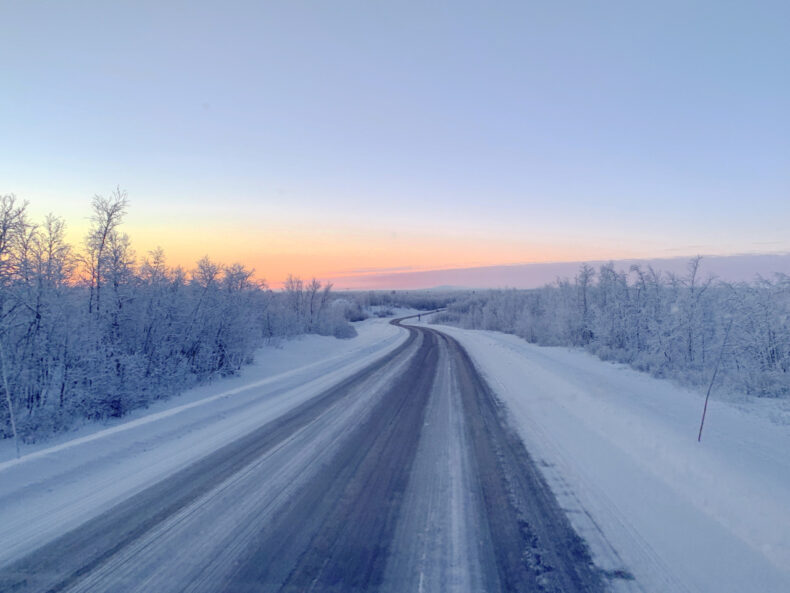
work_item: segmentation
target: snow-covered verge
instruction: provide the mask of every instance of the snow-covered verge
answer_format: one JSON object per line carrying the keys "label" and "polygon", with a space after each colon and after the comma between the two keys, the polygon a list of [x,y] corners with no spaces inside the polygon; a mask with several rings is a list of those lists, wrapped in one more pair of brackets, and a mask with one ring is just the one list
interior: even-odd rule
{"label": "snow-covered verge", "polygon": [[6,564],[209,453],[277,417],[349,376],[397,347],[407,337],[407,332],[389,324],[389,319],[370,319],[356,325],[358,336],[348,340],[312,335],[286,342],[279,348],[263,348],[257,354],[255,363],[245,368],[236,376],[191,390],[177,397],[131,414],[119,422],[88,425],[46,443],[24,446],[21,459],[13,459],[14,450],[10,439],[0,445],[0,563]]}
{"label": "snow-covered verge", "polygon": [[603,362],[584,351],[534,346],[511,334],[433,325],[460,341],[507,408],[530,453],[542,466],[546,477],[577,530],[589,543],[597,563],[607,571],[625,570],[635,578],[614,580],[616,590],[658,592],[790,592],[790,430],[758,414],[751,414],[727,402],[711,401],[701,444],[696,442],[703,402],[702,395],[617,364]]}

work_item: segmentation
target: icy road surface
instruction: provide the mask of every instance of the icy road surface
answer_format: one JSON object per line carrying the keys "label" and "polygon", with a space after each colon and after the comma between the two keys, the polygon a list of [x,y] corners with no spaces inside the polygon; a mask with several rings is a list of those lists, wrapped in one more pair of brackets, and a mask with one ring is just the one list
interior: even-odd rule
{"label": "icy road surface", "polygon": [[[441,326],[432,326],[460,341],[507,410],[509,417],[575,528],[589,545],[596,565],[612,574],[625,568],[633,579],[616,579],[609,584],[614,591],[656,593],[790,593],[790,427],[780,412],[783,401],[710,401],[702,442],[696,442],[704,395],[616,364],[604,362],[578,349],[537,347],[513,335]],[[772,406],[778,413],[766,414]]]}
{"label": "icy road surface", "polygon": [[[126,428],[118,427],[0,465],[0,591],[234,591],[603,591],[618,574],[598,569],[515,431],[509,427],[503,409],[457,340],[426,327],[392,328],[398,337],[382,338],[382,345],[356,357],[357,366],[318,364],[320,375],[295,385],[283,378],[229,391],[206,403],[196,402]],[[113,462],[134,447],[154,450],[157,454],[129,456],[128,465]],[[158,423],[177,427],[182,439],[157,431]],[[189,438],[191,430],[205,438]]]}

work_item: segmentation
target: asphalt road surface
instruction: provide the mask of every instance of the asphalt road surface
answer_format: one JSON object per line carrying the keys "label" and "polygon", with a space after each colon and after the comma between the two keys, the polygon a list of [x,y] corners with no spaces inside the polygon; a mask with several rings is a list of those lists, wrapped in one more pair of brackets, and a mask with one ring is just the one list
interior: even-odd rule
{"label": "asphalt road surface", "polygon": [[411,335],[401,347],[332,389],[140,493],[0,571],[0,591],[105,592],[238,592],[301,591],[472,592],[480,591],[589,592],[606,590],[606,578],[593,564],[583,541],[576,535],[518,436],[508,425],[504,411],[458,342],[434,329],[404,326]]}

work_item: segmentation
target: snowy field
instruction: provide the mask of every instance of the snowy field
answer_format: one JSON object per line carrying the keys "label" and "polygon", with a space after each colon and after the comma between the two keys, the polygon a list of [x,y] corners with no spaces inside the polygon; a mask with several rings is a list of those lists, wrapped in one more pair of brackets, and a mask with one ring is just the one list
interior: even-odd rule
{"label": "snowy field", "polygon": [[[589,543],[597,565],[633,579],[615,579],[616,591],[671,592],[790,592],[790,428],[771,420],[766,402],[753,413],[744,405],[711,400],[701,445],[696,440],[703,399],[699,394],[619,365],[603,362],[583,351],[536,347],[513,335],[432,325],[459,340],[508,409],[515,425],[576,529]],[[21,460],[13,459],[12,443],[2,443],[0,459],[0,565],[4,565],[268,421],[279,416],[399,346],[407,333],[378,318],[355,324],[359,336],[349,341],[310,335],[258,353],[255,363],[237,376],[197,388],[111,424],[88,425],[47,442],[23,447]]]}
{"label": "snowy field", "polygon": [[23,447],[21,459],[17,460],[9,438],[0,451],[0,565],[8,563],[211,452],[281,415],[395,349],[408,336],[405,331],[389,324],[389,319],[372,319],[355,324],[359,336],[346,340],[312,335],[285,342],[278,348],[268,347],[260,350],[253,365],[246,367],[235,377],[214,382],[132,414],[116,424],[88,425],[44,443]]}
{"label": "snowy field", "polygon": [[546,478],[580,534],[589,542],[597,565],[609,570],[627,569],[635,580],[618,580],[617,590],[657,592],[742,592],[778,593],[790,591],[790,429],[766,418],[764,403],[760,413],[747,413],[742,406],[711,400],[701,444],[696,441],[703,401],[702,395],[616,364],[606,363],[582,351],[534,346],[513,335],[432,325],[459,340],[507,407],[532,456],[543,466]]}

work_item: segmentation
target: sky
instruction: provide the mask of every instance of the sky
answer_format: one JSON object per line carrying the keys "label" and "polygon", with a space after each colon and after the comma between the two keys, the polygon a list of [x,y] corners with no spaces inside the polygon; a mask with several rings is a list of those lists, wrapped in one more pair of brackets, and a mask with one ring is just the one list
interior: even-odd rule
{"label": "sky", "polygon": [[51,212],[66,218],[71,239],[78,244],[87,228],[91,197],[120,187],[129,193],[130,208],[124,225],[139,255],[161,245],[170,263],[188,267],[205,254],[227,263],[242,261],[275,286],[289,273],[324,279],[389,275],[396,288],[398,273],[522,263],[790,252],[790,2],[666,1],[439,2],[427,1],[112,2],[0,0],[3,41],[0,47],[0,191],[28,201],[34,219]]}

